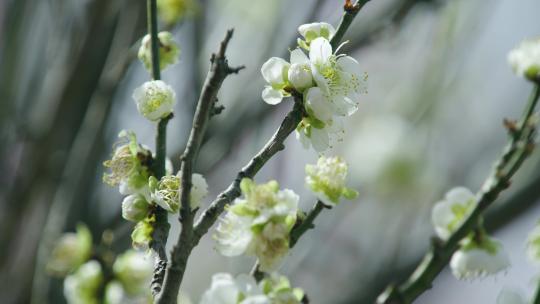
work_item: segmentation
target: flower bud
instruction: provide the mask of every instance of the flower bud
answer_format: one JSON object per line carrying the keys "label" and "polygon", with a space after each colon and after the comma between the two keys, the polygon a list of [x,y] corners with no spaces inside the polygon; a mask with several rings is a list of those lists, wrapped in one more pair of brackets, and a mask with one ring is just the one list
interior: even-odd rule
{"label": "flower bud", "polygon": [[334,35],[336,31],[332,25],[327,23],[321,22],[314,23],[300,25],[298,29],[299,33],[304,37],[304,40],[298,38],[298,45],[305,49],[309,49],[310,43],[315,39],[319,37],[323,37],[327,40],[331,40]]}
{"label": "flower bud", "polygon": [[154,80],[146,82],[135,90],[133,94],[133,99],[134,99],[140,114],[151,121],[157,121],[167,116],[172,112],[176,102],[176,95],[173,89],[163,81],[159,80]]}
{"label": "flower bud", "polygon": [[147,215],[149,210],[149,206],[146,200],[143,195],[137,194],[133,194],[125,197],[122,203],[122,217],[127,220],[131,221],[136,222],[143,220]]}
{"label": "flower bud", "polygon": [[138,222],[135,226],[133,231],[131,235],[133,248],[140,250],[145,250],[149,249],[150,244],[152,240],[152,236],[154,229],[153,224],[155,221],[155,217],[152,216],[143,220]]}
{"label": "flower bud", "polygon": [[90,256],[92,248],[92,237],[90,232],[84,224],[77,224],[77,233],[66,233],[58,240],[52,252],[51,257],[47,264],[47,271],[52,274],[58,276],[64,276],[78,267],[86,261]]}
{"label": "flower bud", "polygon": [[68,276],[64,281],[64,295],[66,298],[68,303],[99,303],[98,296],[99,289],[103,279],[102,268],[98,261],[92,260],[79,267],[79,269],[73,274]]}
{"label": "flower bud", "polygon": [[339,157],[329,157],[321,156],[316,165],[306,165],[306,184],[317,196],[322,202],[331,206],[338,204],[341,197],[351,200],[356,198],[358,194],[355,190],[346,187],[345,184],[348,168],[347,164]]}
{"label": "flower bud", "polygon": [[143,253],[131,250],[128,250],[123,254],[117,257],[117,258],[113,265],[113,271],[117,279],[121,282],[124,289],[129,295],[138,295],[145,292],[148,284],[149,286],[153,271],[153,265],[152,260]]}
{"label": "flower bud", "polygon": [[[178,62],[178,58],[180,53],[179,47],[173,39],[173,35],[169,32],[158,32],[159,56],[160,70],[163,70],[169,66],[174,64]],[[142,62],[148,71],[152,71],[152,61],[151,40],[151,36],[147,34],[143,38],[138,53],[138,57]]]}
{"label": "flower bud", "polygon": [[157,0],[158,13],[160,17],[165,23],[169,24],[173,24],[181,20],[184,16],[189,15],[195,12],[197,8],[197,2],[193,0]]}
{"label": "flower bud", "polygon": [[300,64],[296,63],[291,65],[288,71],[288,80],[297,91],[301,92],[308,88],[313,87],[313,79],[309,65],[305,64]]}
{"label": "flower bud", "polygon": [[298,304],[303,303],[302,300],[304,297],[304,293],[302,289],[298,288],[293,288],[290,283],[287,277],[278,275],[277,273],[273,273],[268,277],[267,277],[261,281],[259,285],[265,295],[270,299],[270,303],[277,303]]}

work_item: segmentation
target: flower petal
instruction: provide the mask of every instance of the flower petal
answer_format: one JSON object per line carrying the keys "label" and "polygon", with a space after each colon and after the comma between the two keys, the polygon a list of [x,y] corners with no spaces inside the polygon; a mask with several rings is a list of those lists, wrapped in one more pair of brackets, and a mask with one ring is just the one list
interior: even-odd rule
{"label": "flower petal", "polygon": [[261,72],[263,77],[269,84],[274,85],[279,85],[283,84],[286,80],[284,78],[290,65],[290,64],[283,59],[276,57],[272,57],[265,62],[261,68]]}
{"label": "flower petal", "polygon": [[273,89],[272,87],[268,86],[263,89],[262,94],[262,99],[267,103],[271,105],[275,105],[280,103],[284,97],[282,92],[279,90]]}
{"label": "flower petal", "polygon": [[317,64],[321,64],[327,62],[332,55],[332,48],[328,40],[324,38],[320,37],[312,41],[310,45],[310,49],[309,56],[311,62]]}
{"label": "flower petal", "polygon": [[301,49],[297,48],[292,51],[291,50],[290,59],[290,63],[293,64],[309,64],[310,62],[309,58],[307,56]]}
{"label": "flower petal", "polygon": [[306,107],[311,110],[317,119],[324,121],[331,120],[333,112],[330,103],[327,98],[323,94],[321,89],[317,87],[313,87],[308,90],[306,94]]}

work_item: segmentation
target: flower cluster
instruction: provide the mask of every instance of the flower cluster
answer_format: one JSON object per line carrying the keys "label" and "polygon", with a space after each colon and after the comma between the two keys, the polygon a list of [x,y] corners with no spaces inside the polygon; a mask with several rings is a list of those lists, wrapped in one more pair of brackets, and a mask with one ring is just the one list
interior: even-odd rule
{"label": "flower cluster", "polygon": [[[180,208],[180,200],[181,180],[182,172],[180,171],[175,175],[166,175],[162,177],[160,181],[155,180],[151,180],[150,183],[152,190],[152,198],[154,202],[164,209],[172,213],[177,213]],[[208,186],[205,179],[202,175],[196,173],[192,175],[192,186],[190,194],[190,205],[192,209],[197,208],[202,200],[208,193]]]}
{"label": "flower cluster", "polygon": [[250,179],[243,179],[240,186],[245,199],[236,199],[233,205],[228,207],[227,212],[217,228],[216,238],[218,251],[225,256],[237,256],[243,254],[253,255],[259,259],[261,270],[268,271],[276,268],[289,249],[289,234],[296,220],[299,197],[291,189],[280,190],[277,182],[273,181],[263,184],[257,185]]}
{"label": "flower cluster", "polygon": [[316,165],[306,165],[306,184],[317,196],[322,202],[329,206],[337,205],[341,197],[351,200],[357,198],[358,192],[345,186],[348,168],[347,164],[339,157],[329,157],[321,156],[318,160]]}
{"label": "flower cluster", "polygon": [[[297,128],[297,137],[307,149],[310,146],[320,152],[329,148],[332,142],[340,138],[343,132],[342,119],[355,113],[358,108],[358,102],[363,89],[361,72],[357,61],[351,57],[341,54],[337,54],[338,49],[334,51],[329,40],[333,35],[335,31],[331,25],[324,23],[315,23],[299,26],[299,32],[304,36],[305,40],[298,39],[300,47],[293,50],[290,55],[290,63],[281,58],[273,57],[263,64],[261,72],[268,85],[264,89],[262,93],[263,100],[269,104],[275,105],[281,102],[282,98],[289,96],[294,92],[303,96],[303,101],[306,114]],[[303,52],[302,48],[309,50],[309,57]]]}
{"label": "flower cluster", "polygon": [[210,288],[203,294],[200,304],[300,304],[304,295],[303,291],[298,288],[292,288],[289,281],[286,277],[274,274],[269,278],[263,280],[257,285],[253,277],[246,275],[240,275],[235,278],[226,272],[213,275]]}
{"label": "flower cluster", "polygon": [[531,80],[536,81],[540,75],[540,39],[536,38],[523,41],[520,45],[511,51],[508,55],[508,61],[515,73],[520,76]]}
{"label": "flower cluster", "polygon": [[[500,242],[488,236],[480,227],[460,242],[460,248],[453,255],[450,262],[450,266],[455,277],[459,279],[470,279],[495,274],[509,267],[509,259]],[[471,191],[463,187],[456,187],[446,193],[445,199],[435,204],[432,211],[432,220],[436,233],[442,240],[446,241],[460,226],[465,221],[477,204],[477,198]]]}

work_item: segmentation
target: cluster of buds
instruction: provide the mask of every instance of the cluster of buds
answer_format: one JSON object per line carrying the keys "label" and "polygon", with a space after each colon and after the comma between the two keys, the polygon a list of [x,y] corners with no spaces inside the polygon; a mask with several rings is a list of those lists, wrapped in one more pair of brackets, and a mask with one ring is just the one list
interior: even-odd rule
{"label": "cluster of buds", "polygon": [[261,271],[270,271],[275,269],[289,250],[289,234],[296,221],[299,197],[291,189],[280,190],[277,181],[271,181],[264,184],[256,185],[250,178],[241,180],[241,189],[244,199],[236,199],[233,205],[227,208],[227,213],[219,224],[215,237],[218,251],[225,256],[236,256],[244,254],[255,256],[259,259]]}
{"label": "cluster of buds", "polygon": [[[275,105],[281,102],[282,98],[290,96],[292,92],[302,95],[305,111],[305,116],[297,128],[297,137],[307,149],[311,146],[320,152],[329,148],[333,142],[340,140],[344,132],[342,119],[357,112],[360,96],[365,90],[363,86],[364,77],[356,60],[343,54],[337,54],[339,48],[333,51],[330,41],[335,32],[334,28],[329,24],[323,23],[313,23],[300,26],[299,31],[305,40],[298,39],[299,47],[291,51],[290,62],[274,56],[264,63],[261,69],[261,73],[268,84],[263,90],[262,95],[263,100],[269,104]],[[309,56],[305,54],[302,49],[309,51]]]}
{"label": "cluster of buds", "polygon": [[303,290],[297,288],[292,288],[290,282],[286,277],[273,273],[270,277],[263,280],[257,285],[253,277],[244,274],[240,275],[235,278],[231,275],[227,273],[218,273],[213,275],[210,288],[204,292],[200,304],[213,304],[217,303],[224,304],[252,304],[256,303],[265,304],[300,304],[304,296]]}

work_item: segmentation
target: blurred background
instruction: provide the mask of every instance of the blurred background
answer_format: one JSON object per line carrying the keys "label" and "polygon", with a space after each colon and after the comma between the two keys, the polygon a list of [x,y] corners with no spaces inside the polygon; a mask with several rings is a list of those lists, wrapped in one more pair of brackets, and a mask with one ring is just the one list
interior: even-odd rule
{"label": "blurred background", "polygon": [[[337,145],[332,153],[342,155],[350,165],[350,184],[361,192],[357,202],[346,201],[317,219],[316,228],[305,235],[289,256],[280,271],[305,290],[313,303],[371,303],[387,284],[404,278],[413,270],[429,244],[431,207],[451,187],[461,185],[478,190],[507,139],[501,119],[518,117],[532,86],[513,75],[505,60],[508,51],[525,38],[540,35],[539,0],[371,0],[359,14],[347,34],[344,51],[357,59],[369,76],[368,89],[357,114],[347,120],[345,140]],[[150,77],[135,55],[146,26],[145,1],[110,0],[2,0],[0,6],[0,298],[5,303],[64,303],[61,281],[49,277],[43,269],[55,240],[65,231],[73,231],[77,222],[86,222],[97,240],[106,228],[115,232],[118,253],[129,247],[132,225],[120,218],[121,194],[102,183],[103,165],[121,128],[135,131],[141,142],[153,148],[155,126],[138,114],[131,96],[133,89]],[[177,170],[191,122],[196,101],[209,64],[209,54],[216,49],[227,28],[235,27],[235,34],[227,52],[231,64],[248,67],[239,74],[227,78],[218,98],[226,110],[212,121],[196,169],[207,177],[211,193],[206,204],[229,184],[239,169],[262,147],[292,105],[287,101],[273,108],[259,98],[264,84],[260,72],[261,64],[273,55],[288,58],[288,48],[294,48],[298,25],[321,20],[337,25],[342,12],[342,0],[267,1],[239,0],[178,0],[180,21],[169,23],[165,13],[161,29],[170,28],[181,47],[181,62],[163,73],[163,78],[175,88],[179,101],[168,130],[168,154]],[[502,240],[514,266],[505,274],[473,282],[459,282],[446,270],[417,303],[493,303],[502,287],[518,288],[525,295],[531,295],[538,270],[526,264],[524,239],[540,217],[540,165],[538,151],[519,172],[510,190],[504,193],[486,217],[486,226]],[[196,301],[209,285],[212,273],[223,271],[235,273],[248,272],[254,261],[248,258],[224,258],[216,252],[208,235],[192,253],[182,291]],[[304,165],[316,161],[316,152],[304,150],[292,135],[286,142],[287,148],[272,159],[256,178],[260,183],[273,178],[301,195],[302,208],[307,210],[316,200],[304,187]],[[176,217],[170,217],[172,227],[169,244],[175,242],[179,229]]]}

